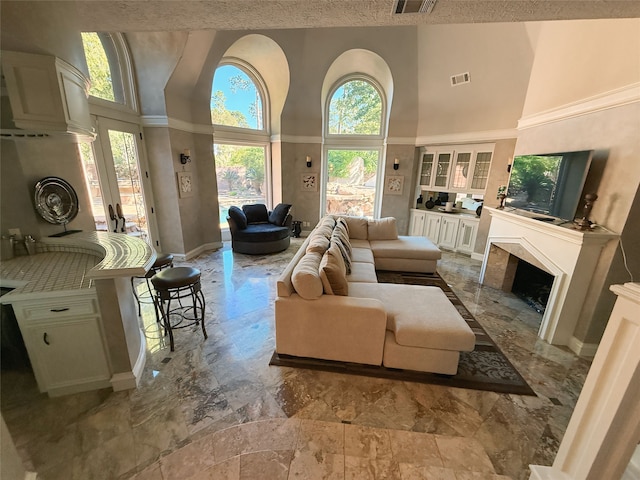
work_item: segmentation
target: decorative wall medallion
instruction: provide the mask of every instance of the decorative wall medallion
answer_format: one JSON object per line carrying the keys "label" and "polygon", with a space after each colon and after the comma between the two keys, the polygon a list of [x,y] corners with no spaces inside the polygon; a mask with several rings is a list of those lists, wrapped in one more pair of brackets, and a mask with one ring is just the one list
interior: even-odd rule
{"label": "decorative wall medallion", "polygon": [[177,172],[177,176],[179,193],[180,198],[189,197],[193,195],[193,191],[192,172]]}
{"label": "decorative wall medallion", "polygon": [[318,173],[305,173],[301,175],[301,191],[318,192]]}
{"label": "decorative wall medallion", "polygon": [[404,176],[386,176],[385,183],[384,193],[390,195],[401,195],[403,191]]}

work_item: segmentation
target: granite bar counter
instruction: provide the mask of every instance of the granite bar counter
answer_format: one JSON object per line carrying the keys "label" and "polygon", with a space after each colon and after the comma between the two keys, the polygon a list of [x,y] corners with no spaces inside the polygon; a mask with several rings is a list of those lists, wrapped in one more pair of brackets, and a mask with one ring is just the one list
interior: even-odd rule
{"label": "granite bar counter", "polygon": [[14,289],[1,297],[1,302],[13,306],[40,389],[52,396],[111,386],[116,391],[136,387],[145,363],[145,341],[139,325],[137,309],[130,285],[130,276],[143,276],[152,267],[157,255],[153,248],[138,238],[107,232],[80,232],[57,238],[44,238],[37,243],[35,255],[17,257],[0,262],[0,286]]}

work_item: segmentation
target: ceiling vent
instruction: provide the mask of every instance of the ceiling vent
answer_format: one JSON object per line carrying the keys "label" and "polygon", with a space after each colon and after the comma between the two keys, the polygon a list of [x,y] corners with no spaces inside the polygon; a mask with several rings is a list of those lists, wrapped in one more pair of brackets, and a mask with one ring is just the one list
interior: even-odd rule
{"label": "ceiling vent", "polygon": [[397,0],[395,12],[396,14],[417,13],[424,13],[428,14],[432,11],[437,0]]}
{"label": "ceiling vent", "polygon": [[464,73],[451,76],[451,86],[455,86],[467,83],[471,82],[470,81],[470,75],[468,71]]}

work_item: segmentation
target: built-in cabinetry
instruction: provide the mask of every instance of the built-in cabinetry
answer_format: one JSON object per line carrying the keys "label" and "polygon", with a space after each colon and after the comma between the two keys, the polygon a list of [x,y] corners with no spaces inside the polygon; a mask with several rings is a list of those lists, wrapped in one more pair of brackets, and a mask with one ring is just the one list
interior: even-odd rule
{"label": "built-in cabinetry", "polygon": [[479,218],[465,214],[455,214],[426,210],[412,209],[410,215],[409,235],[416,236],[424,236],[440,247],[449,250],[469,254],[473,253],[479,222]]}
{"label": "built-in cabinetry", "polygon": [[495,144],[473,144],[475,145],[434,146],[422,147],[419,165],[418,184],[420,190],[429,190],[447,192],[461,192],[473,194],[483,194],[485,191]]}
{"label": "built-in cabinetry", "polygon": [[101,323],[101,319],[96,292],[92,289],[80,294],[67,296],[55,299],[27,300],[13,303],[13,308],[29,355],[36,380],[41,391],[53,396],[98,388],[107,388],[111,386],[110,381],[111,376]]}

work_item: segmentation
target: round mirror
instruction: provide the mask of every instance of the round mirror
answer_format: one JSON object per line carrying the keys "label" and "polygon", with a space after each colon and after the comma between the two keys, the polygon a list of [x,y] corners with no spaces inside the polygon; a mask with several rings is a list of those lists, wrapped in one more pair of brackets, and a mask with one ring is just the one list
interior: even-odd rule
{"label": "round mirror", "polygon": [[78,200],[76,192],[70,184],[61,178],[55,177],[45,177],[36,183],[34,200],[36,209],[41,216],[48,222],[54,224],[61,224],[65,225],[75,218],[78,213]]}

